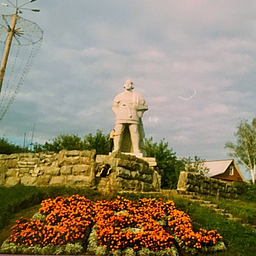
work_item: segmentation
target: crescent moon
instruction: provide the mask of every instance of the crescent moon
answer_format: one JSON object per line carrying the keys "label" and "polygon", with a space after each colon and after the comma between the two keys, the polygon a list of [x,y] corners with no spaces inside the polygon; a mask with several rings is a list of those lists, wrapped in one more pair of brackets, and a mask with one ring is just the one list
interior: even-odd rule
{"label": "crescent moon", "polygon": [[183,100],[189,100],[195,96],[196,94],[196,90],[194,87],[194,91],[193,95],[187,98],[186,98],[179,96],[177,96]]}

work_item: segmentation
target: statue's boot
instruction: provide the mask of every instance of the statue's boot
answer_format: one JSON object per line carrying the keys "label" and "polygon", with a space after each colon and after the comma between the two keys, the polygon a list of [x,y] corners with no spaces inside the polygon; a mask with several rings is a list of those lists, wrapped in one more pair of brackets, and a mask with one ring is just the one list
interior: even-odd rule
{"label": "statue's boot", "polygon": [[137,153],[141,153],[140,146],[139,148],[140,138],[138,133],[134,133],[132,134],[131,135],[131,139],[133,147],[133,150],[135,154]]}
{"label": "statue's boot", "polygon": [[113,152],[116,152],[120,151],[122,139],[122,136],[123,138],[122,134],[120,135],[114,135],[113,142],[114,140],[114,148]]}

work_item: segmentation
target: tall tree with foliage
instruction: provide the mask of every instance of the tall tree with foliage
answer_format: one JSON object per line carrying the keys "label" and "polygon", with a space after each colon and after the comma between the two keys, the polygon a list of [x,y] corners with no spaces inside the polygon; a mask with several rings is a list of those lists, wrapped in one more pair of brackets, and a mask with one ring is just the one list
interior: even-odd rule
{"label": "tall tree with foliage", "polygon": [[255,182],[256,160],[256,118],[254,118],[251,123],[251,124],[246,120],[241,120],[237,128],[237,133],[236,131],[235,135],[237,138],[236,144],[230,141],[229,141],[225,144],[225,148],[229,149],[230,151],[229,155],[237,158],[239,163],[242,164],[250,171],[253,185]]}
{"label": "tall tree with foliage", "polygon": [[157,162],[157,167],[158,165],[159,169],[163,171],[162,180],[162,188],[176,188],[179,176],[181,170],[184,169],[184,164],[183,160],[179,160],[176,156],[176,153],[171,150],[173,149],[169,149],[169,147],[168,142],[165,142],[164,139],[160,141],[160,143],[153,142],[153,138],[152,137],[148,139],[145,139],[145,146],[147,154],[150,157],[155,157]]}
{"label": "tall tree with foliage", "polygon": [[17,153],[28,152],[28,148],[23,148],[10,142],[6,138],[2,137],[1,139],[0,137],[0,154],[10,154]]}
{"label": "tall tree with foliage", "polygon": [[88,150],[95,149],[96,149],[97,154],[109,154],[110,150],[110,146],[109,135],[104,135],[102,131],[98,130],[95,136],[90,133],[84,137],[84,148]]}
{"label": "tall tree with foliage", "polygon": [[46,142],[42,147],[44,151],[51,151],[58,152],[64,149],[67,150],[83,150],[84,148],[84,144],[82,140],[78,135],[73,135],[63,134],[58,136],[51,141],[50,142]]}
{"label": "tall tree with foliage", "polygon": [[194,172],[202,176],[204,176],[209,172],[209,168],[207,168],[204,164],[204,160],[197,156],[194,156],[194,160],[192,157],[187,158],[183,158],[184,164],[185,166],[184,171],[190,172]]}
{"label": "tall tree with foliage", "polygon": [[62,150],[90,150],[95,149],[98,155],[99,154],[109,154],[110,147],[109,136],[104,134],[103,133],[102,131],[98,130],[97,131],[96,136],[91,133],[87,135],[85,135],[84,140],[82,139],[77,135],[71,134],[73,135],[63,134],[58,136],[51,141],[47,142],[43,145],[35,144],[34,146],[34,150],[35,152],[46,151],[51,151],[58,152]]}

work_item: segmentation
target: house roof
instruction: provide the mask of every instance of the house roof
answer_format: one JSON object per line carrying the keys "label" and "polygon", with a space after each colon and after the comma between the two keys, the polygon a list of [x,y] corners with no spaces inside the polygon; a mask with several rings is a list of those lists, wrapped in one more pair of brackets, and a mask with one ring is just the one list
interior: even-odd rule
{"label": "house roof", "polygon": [[243,176],[238,167],[233,159],[228,159],[226,160],[207,161],[204,161],[203,163],[205,167],[209,169],[209,172],[207,173],[206,174],[207,177],[213,177],[220,174],[223,174],[227,169],[232,162],[234,162],[234,165],[242,179],[245,181],[244,177]]}

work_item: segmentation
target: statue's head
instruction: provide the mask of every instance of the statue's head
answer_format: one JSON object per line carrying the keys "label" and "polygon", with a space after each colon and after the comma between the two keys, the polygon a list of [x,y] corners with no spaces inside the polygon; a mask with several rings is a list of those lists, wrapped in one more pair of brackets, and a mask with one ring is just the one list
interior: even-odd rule
{"label": "statue's head", "polygon": [[134,86],[132,81],[130,80],[126,80],[124,84],[124,88],[127,90],[131,90],[134,89]]}

